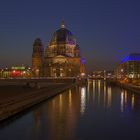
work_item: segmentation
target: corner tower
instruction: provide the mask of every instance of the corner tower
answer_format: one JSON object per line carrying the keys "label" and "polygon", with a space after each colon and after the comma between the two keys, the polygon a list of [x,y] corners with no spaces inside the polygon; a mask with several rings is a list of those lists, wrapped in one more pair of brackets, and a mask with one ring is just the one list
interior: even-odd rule
{"label": "corner tower", "polygon": [[35,39],[35,40],[33,44],[32,60],[32,64],[33,74],[35,77],[38,77],[43,75],[43,66],[44,52],[44,48],[42,42],[40,38],[39,38]]}

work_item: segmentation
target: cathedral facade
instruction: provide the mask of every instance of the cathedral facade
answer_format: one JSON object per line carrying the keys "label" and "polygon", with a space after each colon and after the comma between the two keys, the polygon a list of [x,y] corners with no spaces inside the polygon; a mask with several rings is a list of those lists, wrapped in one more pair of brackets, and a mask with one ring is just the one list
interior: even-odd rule
{"label": "cathedral facade", "polygon": [[77,44],[76,39],[72,33],[67,29],[65,27],[64,22],[61,23],[61,28],[59,29],[55,32],[54,33],[47,47],[45,49],[40,39],[39,38],[35,40],[33,45],[32,62],[32,67],[34,76],[39,77],[37,76],[48,77],[75,77],[80,76],[85,74],[85,60],[81,57],[79,45]]}

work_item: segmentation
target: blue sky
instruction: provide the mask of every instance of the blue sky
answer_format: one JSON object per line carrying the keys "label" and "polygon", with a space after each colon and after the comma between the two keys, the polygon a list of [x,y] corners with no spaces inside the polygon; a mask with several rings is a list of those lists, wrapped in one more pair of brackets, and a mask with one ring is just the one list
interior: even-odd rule
{"label": "blue sky", "polygon": [[37,37],[41,38],[44,45],[46,47],[54,31],[60,27],[60,22],[64,18],[66,26],[76,37],[77,41],[80,46],[82,54],[86,59],[87,70],[89,71],[101,69],[114,69],[119,62],[126,56],[130,53],[138,52],[140,53],[140,1],[136,0],[69,0],[71,1],[63,0],[9,0],[1,0],[0,7],[0,67],[24,64],[31,65],[31,61],[32,47],[33,42]]}

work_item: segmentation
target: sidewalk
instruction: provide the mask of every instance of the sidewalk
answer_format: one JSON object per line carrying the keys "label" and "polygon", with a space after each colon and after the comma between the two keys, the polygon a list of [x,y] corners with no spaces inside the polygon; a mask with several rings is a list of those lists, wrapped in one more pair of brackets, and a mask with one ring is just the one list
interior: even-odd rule
{"label": "sidewalk", "polygon": [[58,84],[54,83],[56,84],[50,84],[47,86],[43,88],[38,89],[36,88],[31,88],[20,86],[1,86],[0,89],[0,121],[4,120],[24,110],[33,106],[34,105],[46,100],[47,99],[56,95],[64,91],[73,86],[73,84]]}

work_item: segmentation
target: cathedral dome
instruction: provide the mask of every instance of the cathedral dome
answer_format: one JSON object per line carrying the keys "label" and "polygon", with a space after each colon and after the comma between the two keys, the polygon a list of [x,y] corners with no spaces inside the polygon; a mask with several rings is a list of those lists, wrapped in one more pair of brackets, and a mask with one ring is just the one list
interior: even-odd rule
{"label": "cathedral dome", "polygon": [[50,45],[57,44],[73,44],[71,45],[75,44],[76,46],[76,40],[74,36],[71,32],[70,30],[69,32],[69,30],[65,28],[64,22],[61,23],[61,28],[59,29],[55,32],[54,33],[50,42]]}

